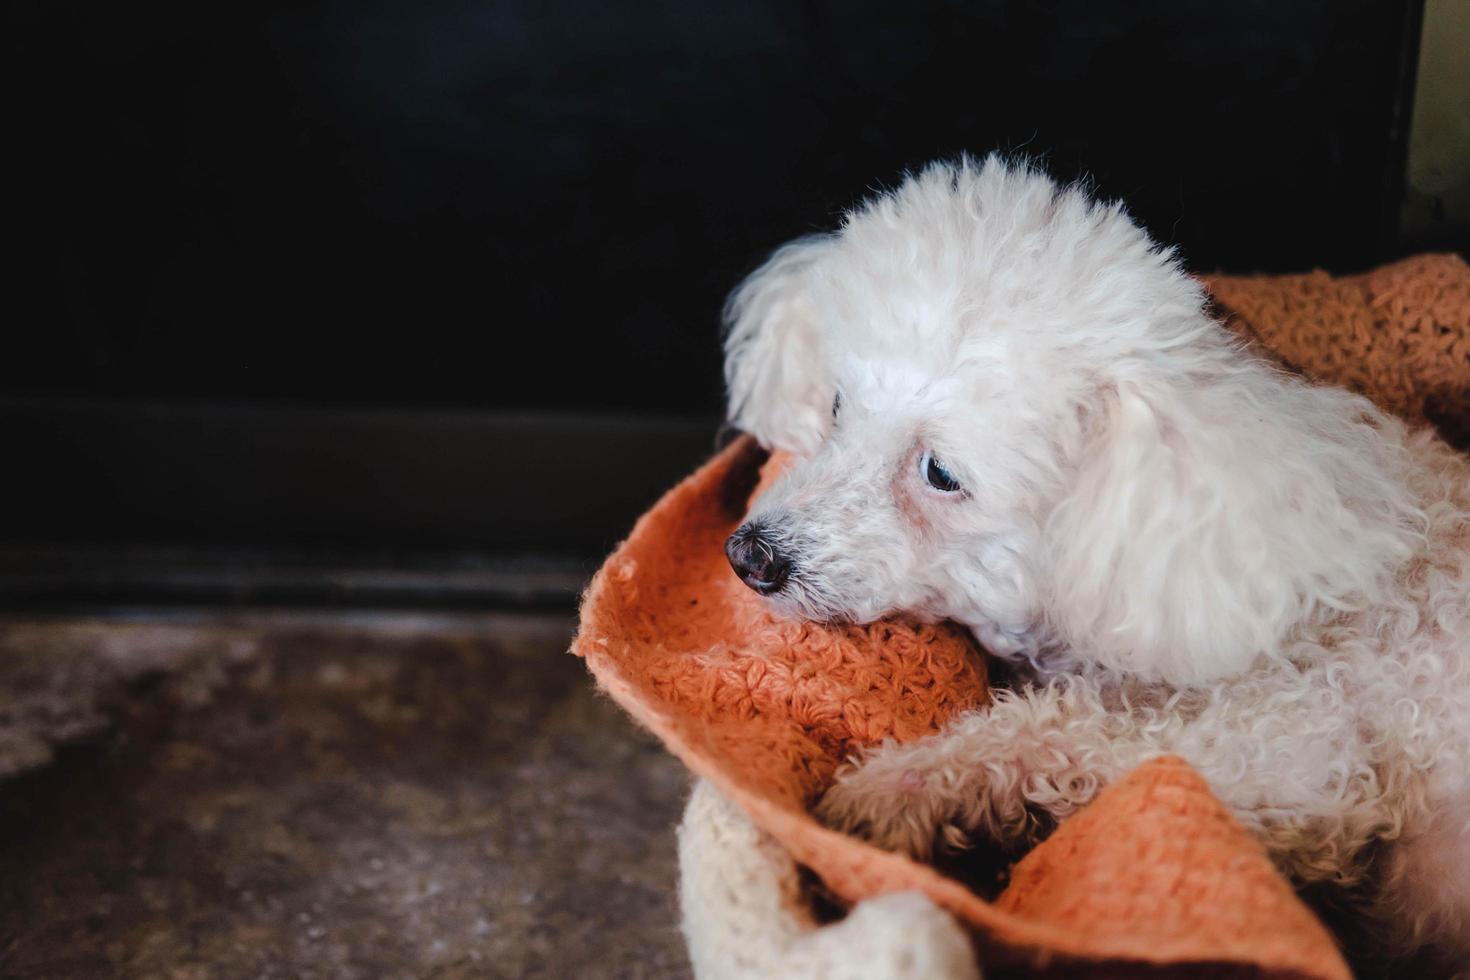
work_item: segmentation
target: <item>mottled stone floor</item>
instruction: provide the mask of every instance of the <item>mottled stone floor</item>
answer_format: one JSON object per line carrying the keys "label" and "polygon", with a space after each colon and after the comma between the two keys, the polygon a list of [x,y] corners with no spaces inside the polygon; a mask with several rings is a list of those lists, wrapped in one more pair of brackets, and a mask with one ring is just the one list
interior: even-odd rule
{"label": "mottled stone floor", "polygon": [[6,977],[671,977],[689,973],[676,926],[674,828],[688,784],[683,769],[593,690],[581,663],[565,652],[574,625],[567,616],[256,614],[0,620],[0,765],[23,771],[0,783],[0,972]]}

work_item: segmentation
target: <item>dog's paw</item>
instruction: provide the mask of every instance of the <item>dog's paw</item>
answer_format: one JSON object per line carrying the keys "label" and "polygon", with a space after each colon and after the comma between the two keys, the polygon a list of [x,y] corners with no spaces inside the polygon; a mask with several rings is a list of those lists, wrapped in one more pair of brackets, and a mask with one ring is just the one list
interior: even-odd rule
{"label": "dog's paw", "polygon": [[945,824],[951,810],[931,773],[907,765],[902,752],[891,747],[872,754],[862,765],[844,767],[814,808],[815,815],[828,826],[860,838],[882,848],[926,860],[933,854],[937,839],[946,846],[957,849],[969,844],[961,829]]}
{"label": "dog's paw", "polygon": [[994,622],[983,620],[969,624],[970,630],[982,647],[995,656],[1015,659],[1034,656],[1037,652],[1038,646],[1034,631],[1024,627],[1006,627]]}

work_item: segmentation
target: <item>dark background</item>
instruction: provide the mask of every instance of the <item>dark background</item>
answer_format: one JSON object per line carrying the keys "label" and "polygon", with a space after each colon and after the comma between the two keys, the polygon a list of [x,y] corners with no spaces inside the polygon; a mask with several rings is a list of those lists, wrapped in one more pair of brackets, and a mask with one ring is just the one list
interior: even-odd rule
{"label": "dark background", "polygon": [[6,389],[125,396],[650,412],[719,411],[716,314],[724,294],[767,251],[784,240],[830,224],[853,200],[933,157],[1009,148],[1042,155],[1061,177],[1087,172],[1199,269],[1355,271],[1391,256],[1402,148],[1408,3],[1356,0],[1096,3],[687,2],[615,4],[582,0],[145,5],[42,1],[14,7],[6,57],[18,103],[7,125],[16,181],[12,301],[23,323],[0,366]]}
{"label": "dark background", "polygon": [[13,464],[0,536],[35,548],[53,542],[601,553],[658,491],[707,449],[721,406],[717,314],[725,293],[777,243],[835,222],[843,207],[934,157],[1002,149],[1040,156],[1058,177],[1090,176],[1200,270],[1354,272],[1404,253],[1396,228],[1421,5],[1380,0],[1056,2],[528,2],[81,4],[43,0],[6,7],[7,315],[0,369],[0,436]]}

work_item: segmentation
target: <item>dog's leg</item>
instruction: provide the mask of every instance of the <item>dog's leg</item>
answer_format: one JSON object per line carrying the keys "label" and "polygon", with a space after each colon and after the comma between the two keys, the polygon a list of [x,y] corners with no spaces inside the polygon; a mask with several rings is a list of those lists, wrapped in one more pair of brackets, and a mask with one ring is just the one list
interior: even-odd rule
{"label": "dog's leg", "polygon": [[1033,839],[1039,831],[1089,802],[1099,790],[1160,749],[1128,735],[1133,723],[1127,714],[1106,709],[1097,693],[1084,682],[1056,683],[1019,692],[998,691],[992,705],[958,718],[937,735],[902,745],[890,742],[869,751],[859,764],[845,767],[817,805],[817,815],[828,824],[891,849],[927,858],[938,836],[960,846],[975,832],[997,841],[1020,844]]}

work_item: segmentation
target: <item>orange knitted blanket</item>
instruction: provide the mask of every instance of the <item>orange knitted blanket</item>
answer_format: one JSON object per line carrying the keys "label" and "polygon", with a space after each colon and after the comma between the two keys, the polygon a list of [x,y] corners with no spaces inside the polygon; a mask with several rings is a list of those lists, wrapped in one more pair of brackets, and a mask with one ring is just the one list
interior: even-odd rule
{"label": "orange knitted blanket", "polygon": [[[986,702],[985,661],[961,629],[899,621],[842,627],[778,620],[728,570],[721,543],[742,518],[766,454],[742,438],[662,498],[607,561],[586,591],[575,647],[603,688],[695,772],[711,781],[848,903],[897,890],[920,890],[973,927],[987,966],[1121,972],[1139,964],[1278,977],[1345,978],[1349,974],[1332,938],[1197,775],[1179,759],[1156,759],[1106,791],[1018,863],[998,900],[988,903],[955,878],[823,827],[806,812],[850,750],[891,737],[906,741],[932,732],[956,713]],[[1470,428],[1470,268],[1456,256],[1421,256],[1359,276],[1211,277],[1207,282],[1223,315],[1295,369],[1360,391],[1400,416],[1437,422],[1452,439]]]}

